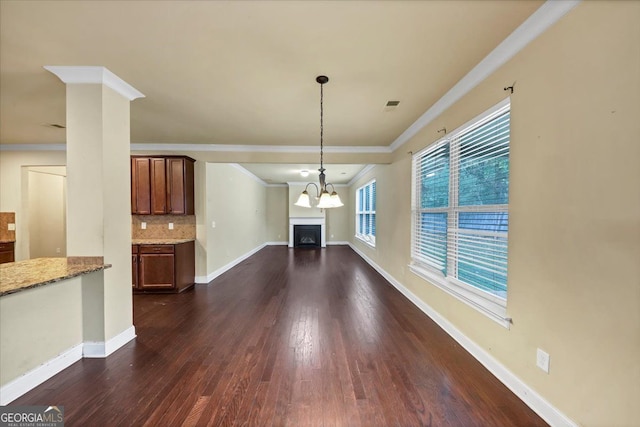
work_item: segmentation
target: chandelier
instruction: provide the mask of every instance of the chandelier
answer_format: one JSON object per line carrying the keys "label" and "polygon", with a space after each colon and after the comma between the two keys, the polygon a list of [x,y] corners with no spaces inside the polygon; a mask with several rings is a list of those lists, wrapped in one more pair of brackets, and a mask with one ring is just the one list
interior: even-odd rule
{"label": "chandelier", "polygon": [[[295,204],[297,206],[308,208],[312,208],[308,190],[309,186],[312,185],[316,188],[316,199],[319,201],[316,207],[322,209],[339,207],[344,206],[335,190],[334,185],[326,182],[325,169],[323,166],[323,85],[329,81],[329,77],[321,75],[316,78],[316,82],[320,84],[320,151],[319,186],[314,183],[308,183]],[[331,194],[328,190],[329,185],[331,188]]]}

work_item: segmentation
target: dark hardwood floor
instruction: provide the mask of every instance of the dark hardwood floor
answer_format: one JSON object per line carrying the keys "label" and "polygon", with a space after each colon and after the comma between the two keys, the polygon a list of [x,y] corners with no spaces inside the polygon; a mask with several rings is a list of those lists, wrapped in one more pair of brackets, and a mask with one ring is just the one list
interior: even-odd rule
{"label": "dark hardwood floor", "polygon": [[134,295],[134,321],[138,337],[106,359],[83,359],[11,404],[64,405],[66,426],[229,426],[233,425],[278,426],[544,426],[544,422],[431,320],[407,300],[347,246],[335,246],[324,249],[290,249],[281,246],[265,248],[211,283],[179,295]]}

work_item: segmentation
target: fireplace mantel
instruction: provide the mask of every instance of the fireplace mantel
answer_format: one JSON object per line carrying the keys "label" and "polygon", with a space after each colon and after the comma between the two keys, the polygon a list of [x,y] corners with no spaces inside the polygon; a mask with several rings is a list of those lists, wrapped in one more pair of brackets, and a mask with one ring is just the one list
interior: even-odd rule
{"label": "fireplace mantel", "polygon": [[324,248],[326,247],[326,235],[325,218],[296,217],[289,217],[289,240],[288,247],[294,247],[294,225],[321,225],[321,247]]}

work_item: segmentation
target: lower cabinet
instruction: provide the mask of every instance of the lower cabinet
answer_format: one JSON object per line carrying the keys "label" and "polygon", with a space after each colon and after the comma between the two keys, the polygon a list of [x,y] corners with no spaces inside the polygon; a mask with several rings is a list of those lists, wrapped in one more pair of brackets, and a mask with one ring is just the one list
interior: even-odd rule
{"label": "lower cabinet", "polygon": [[134,264],[132,281],[134,292],[181,292],[193,286],[195,281],[195,246],[194,241],[177,244],[143,245],[132,245],[137,247],[132,250],[132,260]]}
{"label": "lower cabinet", "polygon": [[132,286],[135,291],[138,287],[139,263],[139,245],[132,245]]}
{"label": "lower cabinet", "polygon": [[0,245],[0,264],[4,263],[15,262],[14,247],[14,242],[2,242]]}

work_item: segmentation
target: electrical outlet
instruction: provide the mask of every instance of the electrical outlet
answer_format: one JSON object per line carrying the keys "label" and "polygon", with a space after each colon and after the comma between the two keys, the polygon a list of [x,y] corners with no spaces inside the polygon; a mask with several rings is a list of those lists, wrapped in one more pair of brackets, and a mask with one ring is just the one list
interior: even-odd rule
{"label": "electrical outlet", "polygon": [[145,230],[146,228],[147,230],[147,223],[145,222],[141,222],[141,229]]}
{"label": "electrical outlet", "polygon": [[170,223],[172,222],[168,223],[168,228],[169,230],[173,230],[174,228],[174,223]]}
{"label": "electrical outlet", "polygon": [[547,373],[549,373],[550,358],[549,354],[539,348],[537,349],[536,358],[536,365],[542,370]]}
{"label": "electrical outlet", "polygon": [[14,231],[16,230],[16,226],[15,223],[9,223],[8,226],[8,230],[10,231]]}
{"label": "electrical outlet", "polygon": [[61,248],[56,248],[56,253],[61,253]]}
{"label": "electrical outlet", "polygon": [[214,228],[216,228],[216,222],[214,221],[211,222],[211,227]]}

